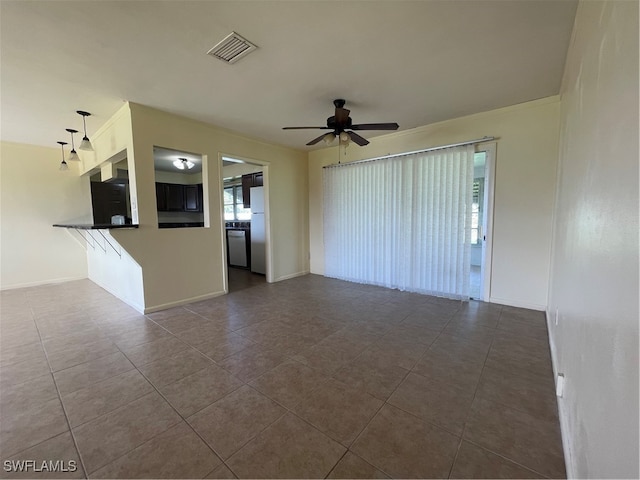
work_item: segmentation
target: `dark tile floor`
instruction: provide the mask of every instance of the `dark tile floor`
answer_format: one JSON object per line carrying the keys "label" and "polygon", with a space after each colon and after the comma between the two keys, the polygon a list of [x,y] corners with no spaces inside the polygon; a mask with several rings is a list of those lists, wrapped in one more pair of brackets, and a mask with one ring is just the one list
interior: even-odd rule
{"label": "dark tile floor", "polygon": [[544,315],[538,312],[475,302],[463,303],[339,281],[311,275],[273,284],[237,278],[229,295],[143,316],[87,280],[2,292],[0,370],[1,460],[24,460],[77,462],[78,470],[66,473],[0,472],[3,477],[190,478],[559,478],[565,474]]}

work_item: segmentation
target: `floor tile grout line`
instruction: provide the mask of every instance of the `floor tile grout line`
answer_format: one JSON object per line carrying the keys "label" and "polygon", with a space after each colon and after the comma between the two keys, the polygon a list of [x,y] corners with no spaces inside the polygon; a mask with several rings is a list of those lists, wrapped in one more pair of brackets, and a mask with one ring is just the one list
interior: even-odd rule
{"label": "floor tile grout line", "polygon": [[505,460],[540,476],[544,478],[552,478],[532,468],[518,462],[508,457],[503,454],[496,452],[489,448],[469,439],[465,439],[464,441],[473,445],[481,449],[489,452]]}
{"label": "floor tile grout line", "polygon": [[[466,430],[467,426],[466,420],[465,422],[462,435],[460,445],[461,447],[462,441],[467,441],[473,444],[499,456],[513,463],[523,467],[537,474],[541,475],[546,478],[548,477],[533,469],[529,467],[524,466],[512,459],[502,454],[500,454],[477,443],[464,438],[464,434]],[[495,338],[494,336],[490,345],[485,358],[481,372],[480,380],[478,381],[472,402],[472,405],[475,400],[477,396],[481,381],[483,372],[484,372],[485,368],[491,368],[485,366],[488,359],[492,349]],[[493,402],[499,404],[497,405],[502,405],[520,412],[518,409],[514,409],[513,407],[503,404],[499,402]],[[498,325],[502,316],[503,308],[501,308],[500,311]],[[467,420],[471,412],[469,411],[467,418]],[[527,412],[521,412],[522,413],[529,413]],[[452,467],[453,470],[453,464]]]}
{"label": "floor tile grout line", "polygon": [[[255,439],[261,434],[290,412],[286,411],[266,426],[260,430],[254,435],[250,437],[247,441],[242,444],[235,450],[225,459],[219,454],[215,450],[215,449],[206,442],[189,422],[185,421],[212,451],[218,456],[229,470],[235,475],[235,473],[231,467],[231,466],[226,463],[229,460]],[[261,395],[265,395],[263,393],[258,391],[254,388],[247,384],[246,386],[255,390]],[[265,397],[281,406],[279,403],[269,397]],[[214,405],[210,404],[209,406]]]}
{"label": "floor tile grout line", "polygon": [[[351,452],[350,447],[356,442],[357,436],[348,446],[323,431],[317,426],[294,411],[293,408],[302,402],[299,402],[291,408],[281,403],[269,396],[265,393],[250,385],[247,385],[257,391],[259,394],[263,395],[286,410],[286,412],[273,422],[262,430],[239,448],[231,455],[228,457],[230,458],[241,450],[254,439],[258,437],[258,435],[265,431],[274,424],[288,414],[292,415],[306,424],[311,428],[332,441],[345,448],[345,452],[327,474],[324,478],[328,478],[327,477],[347,452]],[[373,415],[367,424],[369,423],[379,410],[379,408]],[[321,387],[323,385],[318,385],[314,391]],[[330,379],[326,379],[323,383],[327,383]],[[384,405],[384,401],[383,404],[380,408]]]}
{"label": "floor tile grout line", "polygon": [[[116,407],[111,410],[106,411],[95,417],[91,418],[71,427],[73,429],[77,429],[91,422],[99,419],[122,408],[127,406],[145,396],[150,394],[151,392],[149,391],[138,396],[124,404],[120,405]],[[133,369],[117,375],[123,375],[129,373],[133,371]],[[98,382],[91,385],[91,387],[95,387],[96,384],[102,382]],[[109,380],[115,378],[115,376],[110,378],[106,380]],[[146,378],[144,379],[148,382]]]}
{"label": "floor tile grout line", "polygon": [[[131,371],[135,369],[135,365],[134,367],[132,363],[132,367],[130,369],[110,375],[98,381],[93,382],[71,391],[65,392],[62,396],[67,396],[77,392],[81,390],[89,388],[103,382],[114,378],[115,377]],[[106,357],[100,357],[68,368],[74,368],[91,362],[95,360],[100,360]],[[54,375],[64,371],[65,370],[60,370],[62,371],[52,372]],[[109,355],[111,355],[122,352],[115,352]]]}
{"label": "floor tile grout line", "polygon": [[[180,417],[191,429],[225,465],[235,476],[235,473],[218,452],[215,451],[206,441],[195,429],[191,424],[171,403],[153,383],[153,382],[144,375],[144,373],[139,370],[138,366],[134,364],[124,352],[116,344],[116,346],[120,351],[134,367],[151,385],[154,389],[167,403]],[[245,385],[255,390],[249,383],[238,377],[231,372],[227,370],[212,359],[201,352],[197,348],[190,345],[179,338],[175,336],[175,334],[167,329],[163,326],[158,324],[158,325],[166,330],[173,336],[182,342],[190,347],[195,349],[204,356],[208,359],[212,361],[215,365],[224,370],[234,377],[241,381],[244,385],[239,386],[234,390],[229,392],[219,399],[204,407],[197,412],[196,412],[188,416],[190,417],[209,407],[215,403],[222,398],[232,393],[240,388]],[[263,431],[285,415],[285,413],[258,433],[239,448],[232,454],[228,457],[230,458],[252,440],[259,434],[263,432]],[[140,446],[140,444],[124,454],[123,456]],[[198,372],[207,368],[206,367],[193,373],[198,373]],[[273,401],[275,401],[269,397],[266,397]],[[262,395],[264,393],[257,391]],[[152,440],[151,438],[147,441]],[[158,323],[154,321],[154,323]],[[115,461],[115,459],[111,461]]]}
{"label": "floor tile grout line", "polygon": [[[474,390],[473,398],[471,400],[468,411],[466,412],[465,419],[463,423],[462,431],[459,436],[458,449],[457,447],[456,453],[449,469],[449,472],[446,478],[450,478],[452,473],[463,441],[467,423],[477,392],[484,367],[493,343],[494,337],[492,337],[491,342],[485,356],[482,367],[480,370],[480,376]],[[501,315],[502,310],[501,308],[498,317],[498,322]],[[447,325],[450,323],[453,317],[451,317]]]}
{"label": "floor tile grout line", "polygon": [[[459,451],[461,447],[463,441],[465,441],[465,433],[467,429],[467,424],[480,387],[482,376],[494,342],[496,336],[493,336],[489,347],[486,352],[482,367],[480,370],[480,376],[476,385],[471,403],[464,422],[457,453],[456,454],[456,460]],[[449,473],[449,478],[452,472],[455,465],[455,458],[452,464]],[[500,308],[500,312],[498,315],[498,324],[502,314],[502,308]]]}
{"label": "floor tile grout line", "polygon": [[[145,376],[131,360],[127,357],[125,353],[121,351],[122,354],[133,364],[136,369],[145,379],[155,391],[179,417],[200,439],[225,466],[235,475],[235,472],[227,465],[225,461],[205,440],[176,408],[169,401],[149,378]],[[92,473],[110,464],[123,457],[145,444],[155,439],[180,423],[173,424],[166,429],[150,438],[119,456],[113,459],[106,464],[93,471]],[[130,402],[123,406],[130,405]]]}
{"label": "floor tile grout line", "polygon": [[[371,417],[367,423],[350,443],[349,445],[344,445],[341,441],[322,431],[322,429],[303,417],[294,410],[295,407],[301,403],[301,402],[296,403],[293,407],[289,407],[249,384],[247,385],[288,411],[266,427],[235,451],[229,458],[234,455],[243,448],[260,434],[288,413],[292,414],[297,418],[302,421],[321,434],[340,445],[346,449],[343,458],[346,453],[351,451],[351,448],[356,442],[359,437],[373,419],[384,406],[387,402],[380,399],[361,389],[349,385],[343,384],[348,388],[354,389],[366,393],[376,399],[382,401],[381,405]],[[326,383],[332,379],[337,381],[342,384],[343,383],[330,376],[322,384]],[[389,476],[388,474],[378,467],[373,466]],[[313,391],[314,391],[322,387],[322,385],[318,385]],[[340,460],[339,459],[328,474],[332,471]]]}
{"label": "floor tile grout line", "polygon": [[[462,444],[464,440],[462,438],[462,434],[458,443],[455,454],[453,460],[449,469],[449,472],[446,478],[450,479],[457,461]],[[463,428],[463,432],[464,434],[464,430]]]}
{"label": "floor tile grout line", "polygon": [[[84,478],[88,478],[89,476],[83,457],[81,453],[71,425],[69,419],[64,403],[55,378],[54,372],[50,370],[50,374],[56,390],[58,400],[62,410],[77,455],[83,470]],[[34,317],[33,320],[44,351],[46,359],[50,369],[51,370],[51,366],[48,355],[44,346],[38,325]],[[32,315],[34,310],[31,307]]]}
{"label": "floor tile grout line", "polygon": [[[144,442],[141,444],[124,453],[124,454],[115,458],[106,464],[91,472],[88,472],[86,466],[85,466],[83,457],[78,446],[77,441],[74,434],[73,429],[70,424],[67,413],[58,388],[55,379],[54,372],[50,372],[54,380],[54,384],[56,385],[56,389],[58,393],[58,397],[62,407],[67,423],[69,427],[69,430],[73,439],[76,450],[81,461],[86,478],[88,478],[90,474],[109,464],[134,450],[146,442]],[[140,375],[142,375],[145,379],[162,397],[177,414],[188,424],[185,419],[181,416],[162,394],[158,391],[154,384],[145,376],[131,360],[121,349],[115,342],[112,342],[116,348],[130,363],[134,369],[138,371]],[[84,423],[85,424],[102,417],[108,414],[125,407],[133,402],[138,400],[145,395],[137,398],[123,405],[122,405],[115,409],[100,415],[93,419]],[[170,427],[149,439],[150,440],[154,439],[159,435],[165,432],[171,428],[176,425],[171,425]],[[45,356],[47,356],[47,362],[48,360],[48,356],[45,349],[43,344],[43,348],[45,351]],[[178,340],[187,345],[187,343],[178,338]],[[169,330],[165,329],[172,335],[175,337]],[[36,329],[38,328],[36,322]],[[91,360],[97,360],[96,358]],[[95,386],[95,383],[91,384]],[[102,356],[98,358],[103,358]],[[86,361],[82,363],[87,363]],[[80,427],[77,426],[73,428]],[[90,321],[94,321],[90,319]],[[38,332],[39,334],[39,329]],[[41,341],[42,343],[42,338]],[[73,367],[68,367],[71,368]],[[127,370],[130,371],[132,370]],[[122,372],[125,373],[127,372]]]}
{"label": "floor tile grout line", "polygon": [[409,415],[415,418],[421,422],[426,423],[451,435],[461,439],[462,437],[462,433],[457,433],[442,425],[430,420],[422,418],[414,413],[410,412],[405,409],[387,401],[385,401],[385,405],[388,405]]}
{"label": "floor tile grout line", "polygon": [[340,462],[341,460],[351,451],[347,448],[340,458],[337,461],[332,467],[329,471],[329,472],[322,478],[327,479],[335,469]]}

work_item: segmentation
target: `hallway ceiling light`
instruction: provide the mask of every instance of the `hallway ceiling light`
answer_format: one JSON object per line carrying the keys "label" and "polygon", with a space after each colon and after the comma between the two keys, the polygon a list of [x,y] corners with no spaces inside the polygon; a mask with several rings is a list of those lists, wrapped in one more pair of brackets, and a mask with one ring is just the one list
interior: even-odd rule
{"label": "hallway ceiling light", "polygon": [[60,141],[56,142],[61,145],[62,159],[62,161],[58,170],[65,171],[69,169],[68,165],[65,160],[64,155],[64,145],[65,145],[69,144],[66,142]]}
{"label": "hallway ceiling light", "polygon": [[195,165],[194,163],[189,160],[185,158],[179,158],[173,162],[173,165],[177,168],[181,170],[188,169],[192,169]]}
{"label": "hallway ceiling light", "polygon": [[80,161],[80,159],[75,149],[74,140],[74,134],[79,132],[77,130],[68,128],[65,130],[71,134],[71,143],[72,147],[68,157],[67,160],[70,161]]}
{"label": "hallway ceiling light", "polygon": [[92,151],[94,150],[92,145],[87,135],[86,126],[86,117],[92,115],[88,112],[84,111],[77,111],[77,113],[83,117],[84,135],[84,136],[81,143],[79,147],[79,149],[87,151]]}

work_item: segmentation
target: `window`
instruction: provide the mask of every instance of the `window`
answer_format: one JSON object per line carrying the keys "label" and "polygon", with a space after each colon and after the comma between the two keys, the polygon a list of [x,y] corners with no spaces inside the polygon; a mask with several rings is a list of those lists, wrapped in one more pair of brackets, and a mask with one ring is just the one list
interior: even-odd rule
{"label": "window", "polygon": [[471,212],[471,245],[478,245],[482,243],[482,234],[481,230],[482,214],[481,204],[483,203],[484,178],[475,178],[473,185],[472,214]]}
{"label": "window", "polygon": [[250,208],[245,208],[243,202],[242,188],[241,185],[232,185],[224,188],[224,217],[225,221],[244,221],[251,220],[251,212]]}

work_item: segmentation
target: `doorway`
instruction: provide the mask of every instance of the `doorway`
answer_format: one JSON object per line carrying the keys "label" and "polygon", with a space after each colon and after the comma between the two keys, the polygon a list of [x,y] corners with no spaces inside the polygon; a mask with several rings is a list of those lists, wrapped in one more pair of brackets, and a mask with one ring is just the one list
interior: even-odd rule
{"label": "doorway", "polygon": [[474,158],[474,176],[473,187],[471,240],[470,297],[475,300],[489,301],[491,288],[491,265],[494,179],[495,173],[495,143],[478,145]]}
{"label": "doorway", "polygon": [[270,278],[270,236],[268,202],[268,166],[262,162],[229,155],[220,155],[223,199],[222,210],[224,226],[223,233],[223,240],[225,259],[225,292],[238,291],[268,282]]}

